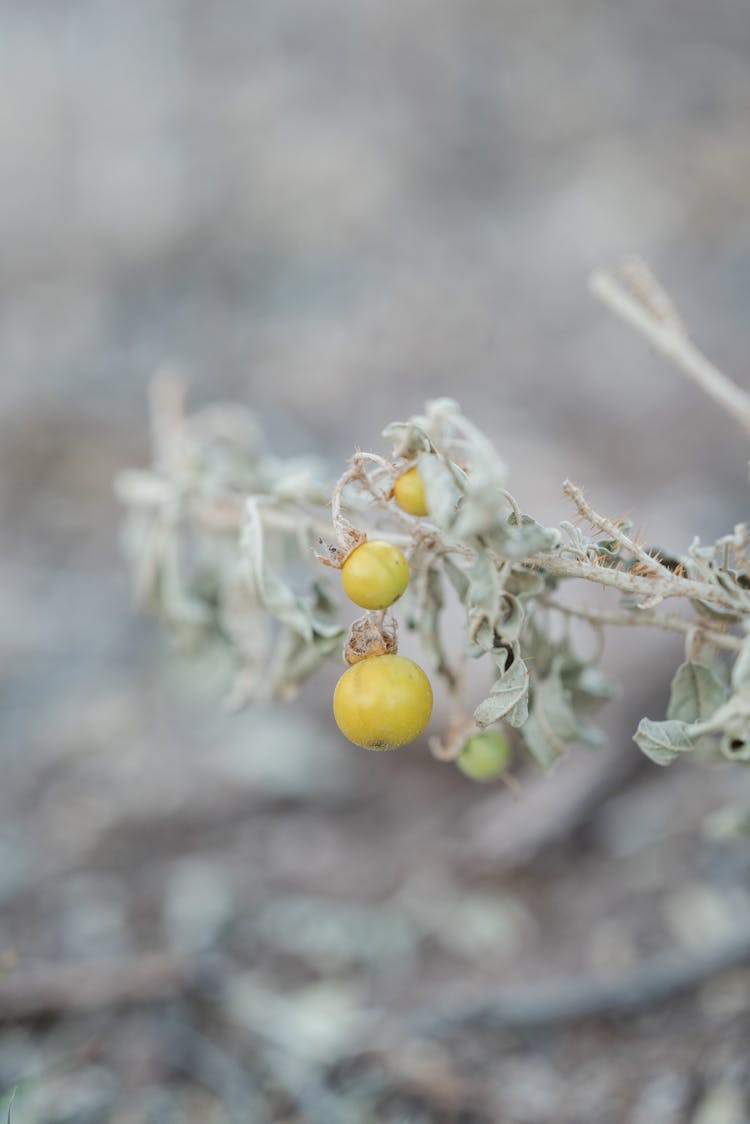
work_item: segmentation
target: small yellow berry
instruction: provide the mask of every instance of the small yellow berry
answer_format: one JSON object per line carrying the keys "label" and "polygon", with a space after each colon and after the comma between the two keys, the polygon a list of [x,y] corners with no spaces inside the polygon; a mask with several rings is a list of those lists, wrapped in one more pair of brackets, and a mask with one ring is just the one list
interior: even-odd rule
{"label": "small yellow berry", "polygon": [[400,549],[389,542],[376,540],[364,542],[348,556],[341,569],[343,590],[351,600],[360,607],[371,610],[385,609],[395,602],[406,590],[409,579],[408,561]]}
{"label": "small yellow berry", "polygon": [[432,689],[428,678],[423,670],[410,659],[392,654],[370,657],[355,664],[343,673],[334,691],[333,704],[334,717],[342,733],[353,743],[368,749],[381,750],[393,749],[413,741],[426,727],[432,711]]}
{"label": "small yellow berry", "polygon": [[507,770],[511,756],[511,748],[507,735],[497,730],[488,730],[468,738],[456,760],[457,767],[469,778],[478,781],[494,780]]}
{"label": "small yellow berry", "polygon": [[425,493],[425,485],[415,465],[398,477],[394,485],[393,493],[397,503],[402,510],[415,516],[426,516],[428,512]]}

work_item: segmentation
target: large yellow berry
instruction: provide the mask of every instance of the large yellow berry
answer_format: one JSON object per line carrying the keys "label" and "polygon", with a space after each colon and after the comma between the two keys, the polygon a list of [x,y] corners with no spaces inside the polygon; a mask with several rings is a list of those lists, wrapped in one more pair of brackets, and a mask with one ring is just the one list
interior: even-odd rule
{"label": "large yellow berry", "polygon": [[505,734],[497,730],[488,730],[468,738],[456,760],[456,765],[468,777],[477,781],[485,781],[495,779],[506,771],[510,762],[511,754],[510,742]]}
{"label": "large yellow berry", "polygon": [[426,516],[428,512],[425,493],[425,485],[415,465],[398,477],[394,485],[393,493],[397,503],[404,511],[415,516]]}
{"label": "large yellow berry", "polygon": [[428,678],[424,671],[410,659],[392,654],[370,657],[355,664],[343,673],[334,691],[333,704],[334,717],[342,733],[352,742],[365,748],[377,750],[393,749],[413,741],[427,726],[432,711],[432,689]]}
{"label": "large yellow berry", "polygon": [[400,549],[389,542],[376,540],[364,542],[348,556],[342,567],[342,585],[345,593],[358,606],[371,610],[385,609],[395,602],[406,590],[409,579],[408,561]]}

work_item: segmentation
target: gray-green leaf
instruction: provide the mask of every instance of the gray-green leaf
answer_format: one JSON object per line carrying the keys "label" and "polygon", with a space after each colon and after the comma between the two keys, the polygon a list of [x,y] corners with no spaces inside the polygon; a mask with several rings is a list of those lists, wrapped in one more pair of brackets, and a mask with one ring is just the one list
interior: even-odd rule
{"label": "gray-green leaf", "polygon": [[422,455],[419,459],[419,474],[424,482],[426,500],[431,520],[441,529],[449,532],[454,524],[458,504],[462,494],[455,473],[444,457],[436,454]]}
{"label": "gray-green leaf", "polygon": [[528,596],[533,597],[543,592],[546,585],[545,576],[538,572],[524,569],[515,565],[504,582],[506,591],[518,597]]}
{"label": "gray-green leaf", "polygon": [[528,669],[521,659],[516,659],[509,670],[494,682],[489,696],[478,705],[474,712],[474,720],[478,726],[485,727],[505,717],[513,710],[528,693],[529,677]]}
{"label": "gray-green leaf", "polygon": [[540,766],[545,769],[549,768],[554,762],[565,750],[565,745],[557,737],[553,729],[540,719],[539,715],[532,712],[521,728],[522,733],[526,746]]}
{"label": "gray-green leaf", "polygon": [[703,721],[711,717],[725,699],[726,695],[725,687],[710,668],[702,664],[688,661],[683,663],[678,669],[672,681],[670,698],[667,714],[668,719],[673,719],[688,723]]}
{"label": "gray-green leaf", "polygon": [[314,672],[332,653],[341,648],[345,633],[343,629],[334,634],[324,635],[314,634],[309,639],[287,626],[282,629],[275,652],[271,677],[274,694],[280,697],[287,698],[296,693],[296,688]]}
{"label": "gray-green leaf", "polygon": [[312,600],[299,597],[286,582],[268,564],[264,532],[258,499],[247,499],[245,516],[240,539],[241,558],[245,574],[261,605],[273,616],[311,642],[314,636],[332,638],[341,635],[342,630],[336,621],[332,602],[319,584],[315,588]]}
{"label": "gray-green leaf", "polygon": [[265,539],[259,500],[251,498],[246,501],[245,515],[240,538],[240,550],[246,576],[259,601],[270,614],[307,638],[311,638],[313,627],[310,613],[288,585],[268,564],[266,556]]}
{"label": "gray-green leaf", "polygon": [[553,528],[546,528],[527,515],[522,515],[520,525],[513,516],[504,522],[499,522],[497,516],[486,537],[494,550],[504,559],[519,561],[541,552],[550,552],[560,545],[562,537],[559,531]]}
{"label": "gray-green leaf", "polygon": [[555,661],[548,676],[534,682],[529,718],[521,728],[521,732],[531,753],[545,769],[564,752],[567,745],[577,737],[578,725],[571,703],[570,696],[562,681],[559,663]]}
{"label": "gray-green leaf", "polygon": [[679,720],[653,721],[644,717],[639,724],[634,739],[639,748],[655,763],[661,766],[669,765],[679,754],[696,748],[697,743],[696,738],[691,735],[691,723]]}
{"label": "gray-green leaf", "polygon": [[744,641],[740,652],[736,659],[732,670],[731,679],[733,687],[737,690],[743,689],[747,691],[750,690],[750,622],[748,625],[748,635]]}
{"label": "gray-green leaf", "polygon": [[615,698],[618,694],[618,687],[596,667],[591,665],[583,665],[578,668],[569,685],[574,709],[579,712],[597,709],[605,702]]}
{"label": "gray-green leaf", "polygon": [[466,600],[469,583],[469,577],[465,570],[460,567],[449,557],[445,556],[442,561],[445,572],[459,599],[462,603]]}
{"label": "gray-green leaf", "polygon": [[416,420],[408,422],[395,422],[390,424],[382,431],[382,435],[393,443],[394,457],[411,457],[418,453],[429,449],[430,445],[429,438],[420,424]]}

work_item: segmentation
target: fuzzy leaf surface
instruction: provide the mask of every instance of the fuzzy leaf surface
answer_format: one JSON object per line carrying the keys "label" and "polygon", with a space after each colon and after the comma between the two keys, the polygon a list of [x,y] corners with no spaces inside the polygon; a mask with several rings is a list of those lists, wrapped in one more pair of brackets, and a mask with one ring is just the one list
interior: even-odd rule
{"label": "fuzzy leaf surface", "polygon": [[670,697],[667,713],[667,718],[689,723],[703,721],[711,717],[727,697],[725,687],[710,668],[700,663],[686,661],[679,667],[672,681]]}
{"label": "fuzzy leaf surface", "polygon": [[529,671],[521,658],[515,660],[509,670],[497,679],[493,685],[489,696],[478,705],[474,712],[474,720],[478,726],[485,727],[506,717],[528,695],[529,679]]}
{"label": "fuzzy leaf surface", "polygon": [[671,764],[681,753],[690,751],[696,748],[696,739],[691,733],[691,724],[683,721],[672,719],[664,721],[653,721],[644,717],[639,724],[634,739],[639,748],[657,765],[664,766]]}

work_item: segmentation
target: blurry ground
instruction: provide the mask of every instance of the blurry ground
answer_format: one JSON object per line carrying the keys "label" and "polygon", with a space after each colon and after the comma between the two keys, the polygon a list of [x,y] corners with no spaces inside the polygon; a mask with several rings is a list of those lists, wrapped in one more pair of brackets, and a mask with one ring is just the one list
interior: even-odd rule
{"label": "blurry ground", "polygon": [[[154,366],[169,357],[187,368],[196,402],[232,396],[254,406],[279,451],[318,451],[336,468],[355,445],[372,446],[383,424],[441,393],[455,394],[504,450],[518,499],[544,521],[564,516],[558,483],[568,474],[585,483],[598,509],[626,511],[668,547],[716,535],[747,514],[746,447],[727,421],[587,298],[587,270],[635,248],[655,263],[709,354],[746,380],[750,161],[750,23],[742,0],[554,4],[472,1],[211,3],[182,0],[17,0],[0,8],[0,675],[0,953],[17,958],[6,984],[47,964],[63,975],[73,965],[118,962],[131,998],[146,954],[159,953],[152,1001],[124,1009],[99,997],[96,1013],[74,1014],[85,990],[76,976],[36,1019],[7,1018],[0,1034],[0,1090],[30,1078],[12,1108],[16,1124],[326,1121],[733,1124],[750,1119],[750,973],[739,967],[631,1018],[516,1018],[510,1030],[445,1024],[435,1037],[416,1025],[422,1014],[549,985],[579,988],[627,981],[665,952],[698,956],[749,927],[748,850],[705,842],[704,817],[748,789],[740,769],[645,768],[630,774],[567,837],[510,864],[500,827],[511,811],[415,749],[395,756],[356,754],[336,737],[327,711],[332,670],[290,708],[229,719],[130,604],[110,485],[117,468],[146,459],[145,389]],[[631,684],[609,721],[615,753],[636,754],[628,739],[638,715],[662,708],[675,645],[641,637],[638,649],[613,643],[611,660]],[[557,788],[575,758],[548,782],[552,800],[520,817],[555,822]]]}

